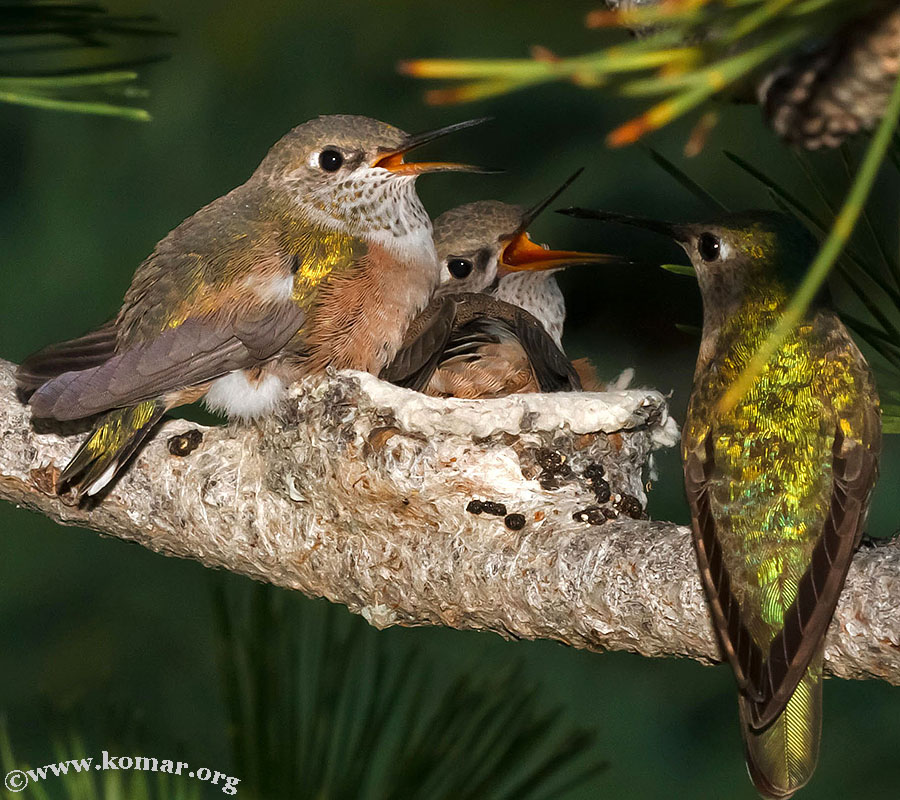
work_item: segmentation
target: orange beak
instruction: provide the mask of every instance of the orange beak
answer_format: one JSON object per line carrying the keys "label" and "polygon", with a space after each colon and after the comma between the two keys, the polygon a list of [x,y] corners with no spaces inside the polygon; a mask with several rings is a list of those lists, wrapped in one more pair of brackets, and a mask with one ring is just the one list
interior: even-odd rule
{"label": "orange beak", "polygon": [[404,158],[405,154],[418,147],[447,135],[485,122],[489,118],[480,118],[459,123],[423,133],[409,136],[399,149],[379,153],[370,166],[385,169],[397,175],[417,175],[436,172],[460,172],[493,173],[499,171],[466,164],[447,162],[423,162],[405,163]]}
{"label": "orange beak", "polygon": [[574,251],[550,250],[532,241],[525,230],[515,233],[502,250],[499,258],[498,277],[521,271],[540,271],[565,268],[569,266],[585,264],[623,264],[623,259],[617,256]]}

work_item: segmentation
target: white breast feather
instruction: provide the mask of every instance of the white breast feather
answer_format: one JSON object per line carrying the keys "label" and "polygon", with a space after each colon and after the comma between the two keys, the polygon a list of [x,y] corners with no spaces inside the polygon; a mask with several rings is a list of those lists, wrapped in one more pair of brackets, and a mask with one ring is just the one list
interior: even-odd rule
{"label": "white breast feather", "polygon": [[272,413],[284,395],[286,387],[280,377],[270,373],[263,376],[261,380],[251,382],[244,371],[238,370],[214,381],[204,399],[205,405],[212,411],[226,414],[230,418],[248,420]]}

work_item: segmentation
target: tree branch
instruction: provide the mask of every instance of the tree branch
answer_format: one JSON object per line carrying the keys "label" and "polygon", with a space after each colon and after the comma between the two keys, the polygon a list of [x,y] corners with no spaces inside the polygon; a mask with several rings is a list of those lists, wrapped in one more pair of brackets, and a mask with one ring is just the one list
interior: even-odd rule
{"label": "tree branch", "polygon": [[[573,513],[598,504],[591,479],[582,474],[588,465],[601,462],[614,497],[603,507],[629,510],[628,494],[645,503],[643,484],[653,449],[675,443],[676,431],[662,395],[649,389],[574,395],[519,395],[491,401],[444,401],[394,387],[361,373],[340,373],[298,386],[284,415],[259,427],[201,427],[182,420],[167,422],[103,500],[92,508],[75,507],[53,493],[54,478],[83,437],[34,430],[28,409],[15,398],[11,364],[0,361],[0,498],[37,510],[59,523],[87,527],[171,555],[188,558],[346,605],[376,626],[441,624],[461,629],[489,630],[513,638],[548,638],[590,650],[623,649],[650,656],[679,655],[710,663],[720,658],[697,574],[688,530],[681,526],[620,516],[597,526],[573,519]],[[831,673],[846,678],[878,677],[900,685],[900,543],[895,541],[857,553],[828,636],[825,661]],[[471,499],[499,502],[523,520],[466,511]],[[170,454],[188,439],[169,440],[194,428],[203,440],[188,456]]]}

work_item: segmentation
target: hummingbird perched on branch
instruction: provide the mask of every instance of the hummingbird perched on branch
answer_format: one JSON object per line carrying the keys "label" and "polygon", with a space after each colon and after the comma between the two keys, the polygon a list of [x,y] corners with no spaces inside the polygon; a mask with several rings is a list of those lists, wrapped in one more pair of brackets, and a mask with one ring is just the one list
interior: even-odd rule
{"label": "hummingbird perched on branch", "polygon": [[881,434],[879,399],[869,366],[840,319],[826,307],[813,308],[778,349],[746,395],[730,410],[720,403],[778,321],[817,248],[805,229],[790,217],[770,212],[733,214],[702,224],[674,224],[582,209],[568,209],[570,215],[633,224],[669,236],[684,247],[696,271],[704,306],[703,333],[683,435],[682,449],[686,490],[691,509],[695,548],[703,584],[721,644],[738,680],[741,727],[749,773],[758,791],[765,797],[788,798],[811,778],[818,756],[821,724],[824,638],[866,519],[870,496],[876,480]]}
{"label": "hummingbird perched on branch", "polygon": [[586,358],[572,363],[561,348],[566,302],[552,274],[568,266],[586,263],[622,263],[618,257],[591,253],[552,250],[531,241],[527,229],[537,216],[581,174],[580,169],[560,187],[533,208],[493,201],[473,202],[447,211],[434,221],[434,234],[442,281],[427,309],[413,322],[394,361],[383,370],[382,378],[439,397],[486,398],[524,392],[571,391],[599,388],[599,381]]}
{"label": "hummingbird perched on branch", "polygon": [[106,413],[58,479],[57,491],[72,487],[78,497],[97,494],[108,484],[167,410],[205,397],[207,407],[243,421],[273,412],[288,383],[331,366],[377,372],[394,356],[409,323],[427,304],[439,282],[440,269],[433,244],[431,224],[413,185],[424,172],[483,171],[468,165],[439,162],[406,163],[403,156],[412,149],[484,120],[472,120],[414,136],[387,124],[360,116],[323,116],[296,127],[275,144],[247,182],[193,214],[163,239],[137,269],[117,317],[97,331],[33,354],[17,370],[17,381],[35,416],[65,421]]}

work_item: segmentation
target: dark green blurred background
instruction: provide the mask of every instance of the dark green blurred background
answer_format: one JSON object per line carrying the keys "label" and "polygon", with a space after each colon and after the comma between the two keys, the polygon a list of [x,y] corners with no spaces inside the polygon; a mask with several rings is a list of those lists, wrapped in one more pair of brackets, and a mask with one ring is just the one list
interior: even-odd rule
{"label": "dark green blurred background", "polygon": [[[429,108],[421,102],[422,85],[395,74],[397,59],[422,56],[522,56],[533,42],[567,54],[598,46],[580,22],[592,2],[378,2],[120,0],[110,4],[116,13],[158,13],[180,36],[155,48],[171,50],[172,60],[144,71],[154,122],[142,124],[0,106],[0,222],[4,284],[0,296],[0,356],[16,361],[44,344],[81,333],[113,314],[137,264],[163,235],[191,213],[244,180],[276,139],[293,126],[320,113],[368,114],[413,131],[489,113],[495,122],[441,144],[441,155],[507,168],[501,176],[437,176],[420,181],[420,193],[433,216],[456,204],[486,197],[532,203],[582,164],[588,168],[566,201],[686,219],[704,209],[638,148],[608,152],[602,135],[631,111],[603,95],[560,84],[462,108]],[[50,736],[62,720],[72,721],[105,748],[109,717],[138,716],[154,752],[228,769],[224,718],[213,657],[209,576],[200,566],[71,529],[5,505],[1,507],[0,701],[15,747],[39,764],[51,760]],[[732,675],[727,667],[707,668],[681,660],[651,660],[620,653],[593,655],[546,642],[510,644],[493,635],[424,629],[386,631],[380,635],[410,641],[449,674],[461,668],[497,672],[521,660],[527,679],[540,682],[547,705],[561,704],[569,721],[598,729],[597,754],[610,762],[610,770],[574,797],[754,797],[743,766]],[[699,300],[693,282],[651,268],[568,274],[562,281],[570,303],[568,345],[572,355],[590,354],[606,377],[635,365],[638,383],[672,392],[673,413],[682,420],[697,341],[675,329],[675,323],[699,324]],[[896,797],[900,732],[900,690],[881,683],[829,680],[825,695],[825,733],[819,770],[803,798]],[[802,175],[791,158],[761,125],[756,108],[730,109],[701,157],[685,164],[678,155],[689,126],[679,124],[657,136],[653,144],[735,208],[765,203],[765,193],[720,155],[727,147],[789,181]],[[601,228],[548,214],[532,227],[537,238],[565,248],[613,248],[660,261],[679,260],[679,253],[651,237]],[[889,440],[869,533],[889,536],[900,524],[896,501],[900,446]],[[665,454],[649,511],[657,518],[687,521],[677,454]],[[814,162],[828,174],[835,162],[827,154]],[[883,207],[896,228],[896,206]]]}

